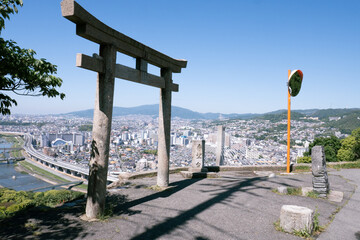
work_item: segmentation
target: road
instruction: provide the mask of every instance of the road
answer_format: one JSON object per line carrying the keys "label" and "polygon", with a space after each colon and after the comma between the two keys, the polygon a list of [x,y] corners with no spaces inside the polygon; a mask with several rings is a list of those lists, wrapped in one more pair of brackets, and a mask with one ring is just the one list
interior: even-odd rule
{"label": "road", "polygon": [[[73,172],[75,172],[79,174],[88,176],[89,172],[89,168],[85,168],[73,165],[62,161],[58,161],[51,157],[45,155],[35,150],[32,145],[31,142],[32,137],[28,134],[25,134],[25,138],[24,149],[28,154],[48,163],[53,166],[57,166],[62,168],[63,169],[67,169]],[[113,182],[118,180],[118,178],[113,176],[109,174],[107,178],[108,181]],[[51,169],[47,168],[48,172]]]}

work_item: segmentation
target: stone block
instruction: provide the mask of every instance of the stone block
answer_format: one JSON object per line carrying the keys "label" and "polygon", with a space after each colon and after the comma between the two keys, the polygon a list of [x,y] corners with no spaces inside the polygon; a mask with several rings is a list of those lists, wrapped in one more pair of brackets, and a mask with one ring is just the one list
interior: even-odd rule
{"label": "stone block", "polygon": [[202,178],[217,178],[220,176],[216,173],[212,172],[195,172],[185,171],[181,171],[180,173],[183,177],[187,179]]}
{"label": "stone block", "polygon": [[309,209],[309,208],[293,205],[283,205],[281,209],[280,216],[280,226],[284,231],[292,233],[295,230],[299,231],[301,230],[305,230],[310,233],[312,232],[313,224],[313,210]]}
{"label": "stone block", "polygon": [[121,172],[119,175],[119,179],[122,180],[127,180],[131,177],[131,173],[125,172]]}
{"label": "stone block", "polygon": [[188,171],[193,172],[208,172],[208,169],[203,167],[201,168],[199,168],[189,167]]}
{"label": "stone block", "polygon": [[341,203],[339,202],[342,202],[343,198],[343,192],[337,191],[330,191],[328,195],[327,196],[329,201]]}
{"label": "stone block", "polygon": [[262,177],[269,177],[271,175],[273,177],[275,177],[275,174],[273,172],[269,171],[254,171],[255,174]]}
{"label": "stone block", "polygon": [[277,188],[277,191],[281,194],[287,194],[288,192],[287,187],[281,186]]}
{"label": "stone block", "polygon": [[315,187],[313,191],[318,194],[318,197],[322,198],[326,198],[327,196],[327,191],[326,193],[325,189],[320,189],[320,192],[319,189],[315,189]]}
{"label": "stone block", "polygon": [[323,183],[327,184],[328,180],[327,175],[319,177],[313,177],[313,181],[316,183]]}
{"label": "stone block", "polygon": [[[328,187],[327,184],[321,183],[313,183],[313,186],[314,190],[321,191],[329,192],[327,191]],[[321,190],[324,189],[326,190]]]}
{"label": "stone block", "polygon": [[313,191],[313,187],[302,187],[301,191],[302,189],[302,196],[307,196],[308,193],[312,191]]}
{"label": "stone block", "polygon": [[269,178],[275,178],[277,176],[273,173],[270,173],[268,177]]}
{"label": "stone block", "polygon": [[192,145],[192,160],[191,167],[194,168],[203,168],[204,164],[205,150],[205,140],[193,140]]}

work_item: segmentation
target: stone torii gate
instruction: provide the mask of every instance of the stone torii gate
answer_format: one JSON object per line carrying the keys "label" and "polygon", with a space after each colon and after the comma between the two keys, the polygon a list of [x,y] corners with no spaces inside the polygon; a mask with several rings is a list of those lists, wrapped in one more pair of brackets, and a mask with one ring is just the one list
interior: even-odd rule
{"label": "stone torii gate", "polygon": [[[98,72],[95,104],[94,111],[92,148],[91,153],[88,189],[88,196],[86,208],[86,216],[89,218],[96,218],[98,214],[103,212],[105,204],[107,172],[108,168],[109,148],[113,105],[114,83],[114,78],[119,78],[155,87],[160,88],[159,120],[158,139],[158,164],[157,185],[161,187],[166,187],[169,183],[170,132],[171,118],[171,99],[172,91],[178,92],[178,85],[173,83],[172,78],[172,73],[180,73],[182,68],[186,68],[187,60],[176,60],[145,45],[109,27],[90,14],[76,2],[72,0],[64,0],[61,2],[62,16],[76,24],[76,34],[100,45],[99,56],[95,55],[92,57],[82,54],[77,54],[76,59],[76,66]],[[136,69],[116,64],[116,55],[117,51],[132,57],[136,58]],[[152,75],[147,72],[148,63],[159,67],[161,70],[160,76]]]}

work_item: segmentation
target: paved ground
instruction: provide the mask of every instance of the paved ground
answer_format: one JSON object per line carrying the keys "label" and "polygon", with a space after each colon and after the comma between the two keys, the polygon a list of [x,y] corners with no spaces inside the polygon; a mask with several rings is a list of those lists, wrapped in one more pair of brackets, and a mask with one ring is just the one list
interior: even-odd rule
{"label": "paved ground", "polygon": [[334,221],[330,225],[328,228],[318,239],[324,240],[333,239],[344,239],[349,240],[353,239],[360,240],[360,187],[359,189],[360,181],[360,171],[353,169],[344,169],[338,172],[332,172],[333,175],[338,175],[350,180],[350,183],[354,184],[358,186],[349,201],[341,210],[335,217]]}
{"label": "paved ground", "polygon": [[[172,188],[162,192],[158,192],[148,188],[156,183],[156,178],[148,178],[131,181],[127,188],[112,190],[108,201],[113,204],[112,210],[114,215],[106,221],[89,223],[81,221],[78,217],[84,212],[84,203],[79,203],[72,207],[56,209],[48,209],[40,211],[34,210],[0,223],[0,239],[194,239],[198,240],[211,239],[301,239],[293,235],[276,231],[273,224],[279,219],[281,205],[290,204],[308,207],[319,212],[320,225],[326,225],[330,223],[334,212],[348,201],[355,190],[355,185],[339,175],[346,177],[353,177],[359,185],[359,170],[337,172],[333,170],[329,177],[331,189],[344,192],[344,199],[342,203],[332,203],[326,200],[299,196],[279,195],[271,190],[279,186],[311,186],[311,174],[301,174],[282,176],[271,178],[265,176],[245,175],[235,172],[222,172],[220,178],[212,179],[198,179],[188,180],[184,179],[178,174],[171,175],[170,180]],[[344,231],[352,232],[351,237],[356,237],[358,220],[349,226],[340,221],[347,220],[347,213],[341,214],[349,208],[354,219],[359,216],[358,193],[356,191],[349,203],[337,216],[326,232],[319,236],[323,239],[353,239],[335,235],[338,231],[335,226],[341,226]],[[29,221],[36,227],[29,228]]]}

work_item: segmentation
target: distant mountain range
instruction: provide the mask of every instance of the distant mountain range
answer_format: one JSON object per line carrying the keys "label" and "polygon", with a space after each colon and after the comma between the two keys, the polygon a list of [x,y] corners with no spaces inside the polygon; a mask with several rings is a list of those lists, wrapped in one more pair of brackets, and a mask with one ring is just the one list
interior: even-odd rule
{"label": "distant mountain range", "polygon": [[[214,113],[201,113],[197,112],[184,108],[172,106],[172,118],[176,117],[186,119],[206,119],[210,120],[221,119],[250,119],[259,118],[266,119],[270,118],[271,119],[276,118],[277,120],[282,119],[286,119],[287,114],[286,111],[288,110],[279,110],[267,113],[261,114],[254,114],[250,113],[246,114],[238,114],[234,113],[230,114]],[[330,117],[339,117],[353,113],[360,113],[360,108],[352,108],[350,109],[319,109],[297,110],[292,110],[292,114],[294,118],[298,118],[307,116],[310,117],[317,117],[322,120],[326,120]],[[134,107],[124,108],[126,107],[113,107],[113,116],[140,115],[146,115],[150,116],[157,117],[159,113],[159,107],[158,103],[153,105],[145,105]],[[72,112],[62,115],[72,115],[74,116],[92,118],[93,116],[93,109],[89,109],[87,110]]]}
{"label": "distant mountain range", "polygon": [[[232,114],[210,113],[201,113],[197,112],[184,108],[172,106],[172,111],[171,113],[173,118],[176,117],[186,119],[219,119],[220,117],[229,119],[239,118],[243,119],[247,119],[255,117],[261,114],[238,114],[234,113]],[[159,107],[158,103],[153,105],[145,105],[134,107],[113,107],[113,117],[117,116],[136,115],[145,115],[157,117],[159,114]],[[88,117],[93,118],[93,109],[89,109],[87,110],[79,111],[63,114],[66,115],[71,115],[81,117]]]}

